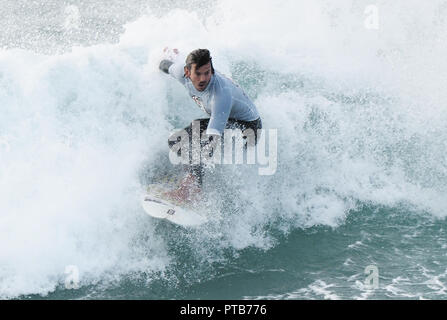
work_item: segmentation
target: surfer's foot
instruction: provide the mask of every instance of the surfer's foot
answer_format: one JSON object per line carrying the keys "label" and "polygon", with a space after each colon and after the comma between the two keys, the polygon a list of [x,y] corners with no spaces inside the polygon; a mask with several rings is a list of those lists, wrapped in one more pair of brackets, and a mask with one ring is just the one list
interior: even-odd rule
{"label": "surfer's foot", "polygon": [[177,202],[188,203],[194,202],[199,200],[201,190],[198,184],[194,175],[189,174],[182,180],[178,188],[174,190],[166,192],[162,195],[165,197],[177,201]]}

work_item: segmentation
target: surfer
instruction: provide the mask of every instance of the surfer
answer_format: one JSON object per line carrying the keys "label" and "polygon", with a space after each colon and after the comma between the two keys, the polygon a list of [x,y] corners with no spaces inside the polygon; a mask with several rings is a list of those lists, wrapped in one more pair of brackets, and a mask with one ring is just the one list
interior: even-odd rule
{"label": "surfer", "polygon": [[[241,88],[231,80],[214,69],[209,49],[198,49],[191,52],[187,57],[185,63],[177,58],[179,51],[174,48],[169,59],[164,59],[160,62],[159,69],[165,73],[170,75],[186,87],[190,96],[201,109],[206,113],[209,117],[194,120],[189,126],[173,134],[169,139],[169,146],[171,147],[180,141],[179,137],[181,132],[188,132],[191,151],[192,129],[194,123],[199,123],[201,140],[210,143],[217,137],[223,138],[224,129],[238,129],[243,132],[247,129],[253,129],[255,145],[257,141],[257,130],[262,128],[262,123],[257,108]],[[199,193],[202,185],[203,169],[203,164],[196,165],[192,163],[190,151],[189,174],[182,179],[178,189],[168,192],[166,196],[182,201],[189,200]],[[164,52],[168,54],[169,48],[165,48]]]}

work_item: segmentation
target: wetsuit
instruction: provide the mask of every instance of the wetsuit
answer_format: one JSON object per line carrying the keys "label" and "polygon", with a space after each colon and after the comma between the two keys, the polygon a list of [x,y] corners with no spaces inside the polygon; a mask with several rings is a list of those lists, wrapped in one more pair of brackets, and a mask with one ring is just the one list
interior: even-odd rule
{"label": "wetsuit", "polygon": [[[224,129],[240,129],[243,131],[249,128],[253,129],[255,136],[255,143],[257,143],[257,130],[262,128],[262,123],[256,107],[241,88],[230,79],[216,71],[212,76],[208,85],[203,91],[199,91],[195,88],[190,79],[185,77],[184,72],[185,63],[174,63],[168,60],[163,60],[160,64],[160,69],[169,74],[183,84],[188,91],[190,96],[203,111],[209,115],[209,118],[195,120],[200,122],[200,135],[204,132],[208,135],[214,135],[223,136]],[[200,165],[191,167],[201,185],[203,171]],[[191,138],[191,125],[180,131],[186,130]],[[170,141],[169,144],[171,146],[177,142]],[[175,132],[173,136],[179,135]]]}

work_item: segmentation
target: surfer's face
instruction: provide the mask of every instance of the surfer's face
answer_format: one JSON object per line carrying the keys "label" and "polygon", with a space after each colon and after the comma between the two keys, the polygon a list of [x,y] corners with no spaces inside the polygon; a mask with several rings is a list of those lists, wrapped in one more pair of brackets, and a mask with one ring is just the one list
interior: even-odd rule
{"label": "surfer's face", "polygon": [[212,71],[211,64],[210,62],[206,64],[197,69],[196,68],[197,64],[192,64],[191,67],[191,71],[186,68],[185,69],[185,74],[191,81],[196,89],[196,90],[201,91],[205,90],[208,85],[210,81],[212,76]]}

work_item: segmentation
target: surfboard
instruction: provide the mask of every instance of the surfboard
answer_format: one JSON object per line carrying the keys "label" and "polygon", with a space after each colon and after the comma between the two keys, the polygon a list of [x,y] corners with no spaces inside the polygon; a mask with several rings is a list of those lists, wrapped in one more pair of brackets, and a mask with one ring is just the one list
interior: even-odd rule
{"label": "surfboard", "polygon": [[175,224],[186,227],[192,227],[202,225],[207,221],[206,217],[196,212],[190,208],[188,208],[178,203],[175,204],[162,198],[161,193],[167,189],[161,185],[154,184],[148,186],[147,193],[142,196],[142,206],[147,214],[155,218],[167,220]]}

